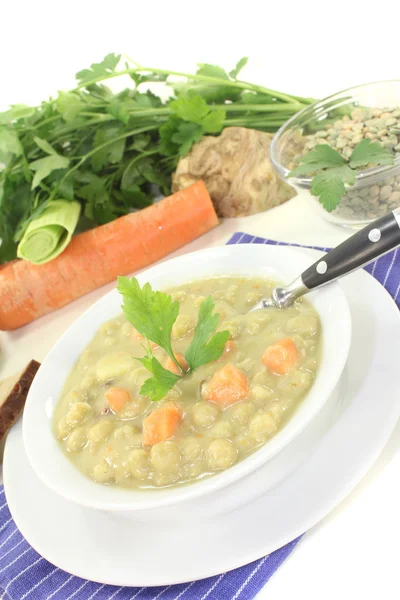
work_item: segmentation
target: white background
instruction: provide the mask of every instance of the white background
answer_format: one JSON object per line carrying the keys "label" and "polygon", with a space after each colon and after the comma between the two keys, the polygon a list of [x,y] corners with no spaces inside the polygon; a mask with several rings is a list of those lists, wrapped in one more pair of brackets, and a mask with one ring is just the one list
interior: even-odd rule
{"label": "white background", "polygon": [[[212,62],[231,69],[242,55],[252,59],[243,74],[246,79],[289,93],[320,98],[347,87],[375,80],[400,78],[399,24],[400,10],[398,3],[385,1],[370,3],[351,0],[332,2],[263,0],[180,2],[171,0],[149,2],[108,0],[108,2],[77,0],[23,2],[2,0],[0,11],[1,26],[0,39],[1,62],[0,109],[17,102],[37,103],[61,89],[73,86],[73,74],[110,52],[125,52],[143,65],[192,71],[196,62]],[[316,600],[372,598],[389,600],[400,597],[397,580],[400,495],[400,432],[398,428],[380,461],[348,500],[327,519],[309,533],[265,588],[262,598],[284,600],[295,597]],[[291,222],[291,212],[285,208],[287,236],[303,241],[307,230],[311,242],[325,244],[344,235],[311,217],[306,231],[300,219]],[[282,219],[279,228],[282,234]]]}

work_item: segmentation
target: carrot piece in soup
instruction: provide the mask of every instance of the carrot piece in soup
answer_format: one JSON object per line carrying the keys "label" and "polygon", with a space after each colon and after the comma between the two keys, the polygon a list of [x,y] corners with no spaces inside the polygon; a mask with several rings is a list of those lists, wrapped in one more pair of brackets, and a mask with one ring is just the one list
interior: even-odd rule
{"label": "carrot piece in soup", "polygon": [[129,391],[125,389],[116,387],[112,387],[107,390],[105,395],[109,405],[115,413],[116,412],[120,411],[127,402],[131,400],[131,395]]}
{"label": "carrot piece in soup", "polygon": [[274,344],[266,348],[266,349],[262,356],[262,361],[269,370],[276,374],[281,375],[288,373],[296,364],[298,357],[298,351],[295,344],[291,338],[285,338]]}
{"label": "carrot piece in soup", "polygon": [[[178,368],[174,361],[173,361],[171,357],[168,357],[165,362],[164,364],[164,368],[168,370],[177,375],[182,375],[182,373]],[[175,356],[178,362],[181,366],[183,370],[183,371],[187,371],[189,367],[189,366],[184,356],[180,353],[175,353]]]}
{"label": "carrot piece in soup", "polygon": [[174,434],[179,421],[181,417],[181,410],[177,405],[171,402],[154,410],[151,414],[144,419],[143,424],[143,446],[152,446],[168,439]]}
{"label": "carrot piece in soup", "polygon": [[245,374],[232,363],[228,363],[222,368],[216,371],[209,381],[204,387],[204,395],[207,401],[211,401],[223,407],[228,406],[246,397],[249,391],[248,380]]}
{"label": "carrot piece in soup", "polygon": [[234,341],[232,340],[228,340],[225,345],[222,355],[223,358],[227,356],[227,354],[236,350],[236,345]]}

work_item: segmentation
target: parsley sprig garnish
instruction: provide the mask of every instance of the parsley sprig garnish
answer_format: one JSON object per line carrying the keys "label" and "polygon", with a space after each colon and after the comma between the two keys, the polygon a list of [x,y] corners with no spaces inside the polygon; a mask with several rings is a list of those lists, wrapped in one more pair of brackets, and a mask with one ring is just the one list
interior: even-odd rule
{"label": "parsley sprig garnish", "polygon": [[[148,282],[141,288],[136,278],[119,277],[117,288],[123,298],[122,308],[126,318],[140,334],[146,338],[147,344],[145,357],[138,359],[152,375],[144,383],[139,392],[154,401],[160,401],[168,392],[186,373],[181,367],[175,356],[172,348],[171,339],[172,328],[179,314],[179,301],[173,301],[171,296],[163,292],[153,290]],[[195,328],[193,338],[185,354],[185,358],[189,366],[188,374],[197,368],[220,357],[228,340],[230,335],[228,331],[216,332],[219,318],[219,313],[213,314],[215,305],[212,297],[208,296],[200,305],[197,324]],[[149,342],[151,341],[163,348],[179,369],[180,375],[175,374],[165,368],[153,354]]]}
{"label": "parsley sprig garnish", "polygon": [[301,157],[300,164],[288,174],[288,178],[305,175],[313,175],[310,191],[312,195],[318,197],[321,203],[328,212],[332,212],[338,205],[342,196],[346,193],[346,184],[352,186],[356,181],[357,169],[371,165],[377,166],[390,165],[394,162],[393,154],[379,144],[368,139],[364,139],[356,145],[348,161],[338,152],[326,144],[320,144],[313,150]]}

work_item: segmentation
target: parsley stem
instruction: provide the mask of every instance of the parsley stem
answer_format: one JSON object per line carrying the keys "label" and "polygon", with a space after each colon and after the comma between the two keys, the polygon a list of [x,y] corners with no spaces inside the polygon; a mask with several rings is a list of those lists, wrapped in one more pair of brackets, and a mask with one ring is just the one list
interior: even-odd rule
{"label": "parsley stem", "polygon": [[244,82],[235,80],[235,81],[220,78],[197,74],[190,74],[177,71],[143,67],[135,67],[137,68],[127,69],[110,73],[107,75],[103,75],[84,82],[77,86],[76,90],[86,88],[99,82],[114,78],[123,75],[129,75],[133,73],[149,72],[154,73],[184,77],[188,79],[201,81],[220,85],[225,87],[229,87],[252,91],[278,98],[284,102],[293,104],[293,99],[298,105],[300,109],[302,105],[298,99],[286,94],[254,84]]}

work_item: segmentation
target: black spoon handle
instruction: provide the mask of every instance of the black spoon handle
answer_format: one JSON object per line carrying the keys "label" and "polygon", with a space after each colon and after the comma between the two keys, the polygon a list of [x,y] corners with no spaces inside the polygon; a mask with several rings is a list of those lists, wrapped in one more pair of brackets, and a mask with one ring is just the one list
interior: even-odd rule
{"label": "black spoon handle", "polygon": [[301,276],[303,284],[310,290],[335,280],[365,265],[400,245],[400,207],[371,223],[326,254],[304,272]]}

